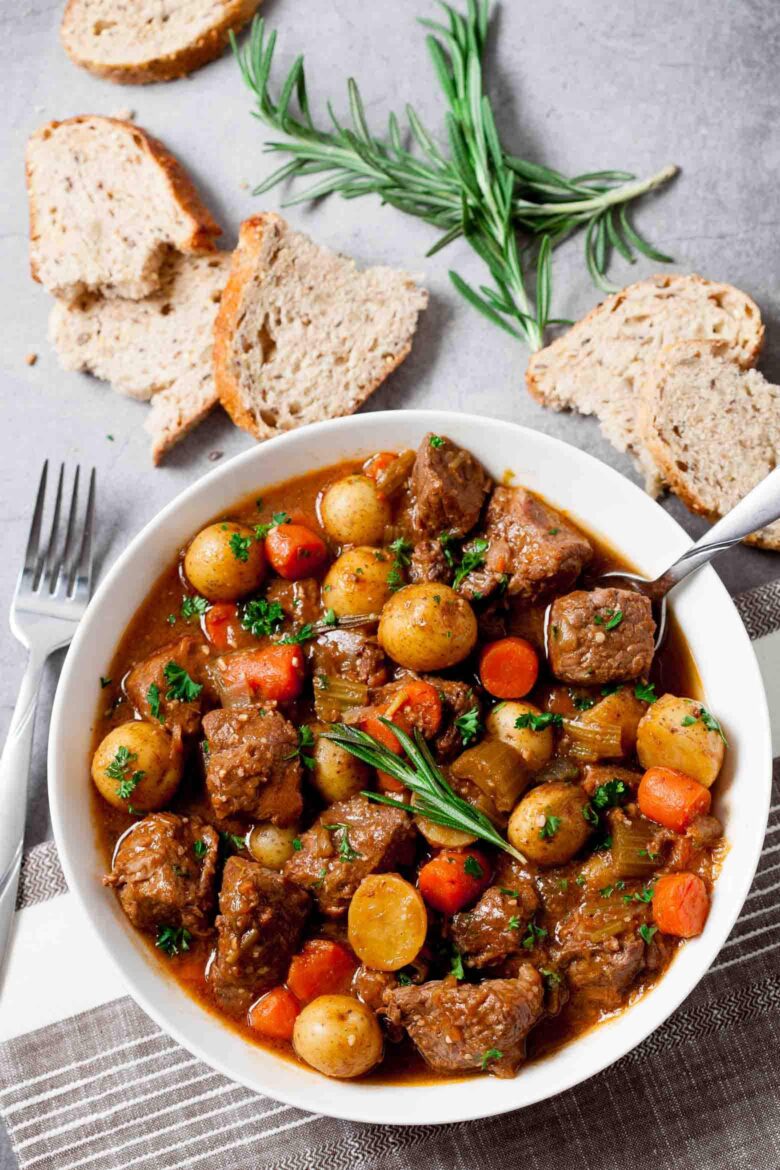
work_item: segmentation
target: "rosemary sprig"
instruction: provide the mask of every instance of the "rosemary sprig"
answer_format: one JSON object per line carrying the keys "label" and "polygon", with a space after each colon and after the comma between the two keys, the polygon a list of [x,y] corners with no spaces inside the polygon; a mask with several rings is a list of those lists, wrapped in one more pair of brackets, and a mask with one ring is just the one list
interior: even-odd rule
{"label": "rosemary sprig", "polygon": [[[661,263],[670,259],[653,249],[629,223],[627,205],[670,179],[678,168],[669,166],[644,181],[622,171],[599,171],[569,179],[553,169],[513,156],[501,143],[483,76],[483,58],[489,18],[489,0],[467,0],[466,16],[444,3],[447,24],[421,19],[428,31],[427,44],[447,109],[445,118],[449,152],[445,154],[411,105],[406,106],[408,149],[396,114],[390,115],[385,139],[371,134],[358,86],[351,77],[347,83],[351,126],[342,125],[328,102],[332,130],[316,127],[309,106],[303,56],[297,57],[276,99],[268,88],[277,33],[267,34],[264,20],[256,17],[246,49],[241,53],[231,37],[244,80],[256,99],[255,116],[289,139],[265,142],[267,153],[287,155],[288,160],[255,189],[256,196],[291,178],[318,176],[313,184],[287,201],[286,206],[311,201],[335,192],[348,199],[375,193],[382,201],[432,224],[444,233],[428,252],[430,256],[462,235],[487,265],[494,283],[475,289],[454,272],[449,272],[456,289],[489,320],[537,350],[543,343],[545,326],[558,322],[551,316],[551,264],[553,247],[575,230],[584,229],[586,265],[595,284],[604,291],[614,290],[605,274],[613,250],[633,264],[635,250]],[[528,240],[521,249],[518,228]]]}
{"label": "rosemary sprig", "polygon": [[473,835],[508,853],[517,860],[524,862],[526,858],[501,836],[486,815],[455,793],[437,766],[425,741],[417,729],[413,739],[393,722],[381,716],[380,721],[391,729],[406,753],[406,760],[393,753],[372,736],[354,727],[340,723],[324,736],[370,766],[390,774],[412,792],[416,798],[414,809],[398,800],[370,790],[363,793],[369,799],[421,815],[437,824]]}

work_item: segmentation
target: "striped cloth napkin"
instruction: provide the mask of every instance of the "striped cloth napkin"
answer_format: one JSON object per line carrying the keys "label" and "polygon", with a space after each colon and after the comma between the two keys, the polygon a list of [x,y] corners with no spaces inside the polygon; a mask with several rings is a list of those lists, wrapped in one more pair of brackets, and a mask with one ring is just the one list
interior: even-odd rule
{"label": "striped cloth napkin", "polygon": [[[710,972],[683,1006],[644,1043],[603,1073],[553,1099],[495,1119],[437,1127],[425,1125],[425,1087],[420,1086],[419,1107],[408,1128],[359,1125],[310,1114],[257,1095],[215,1073],[162,1033],[128,997],[101,959],[71,900],[52,843],[33,848],[24,859],[15,945],[0,1004],[0,1111],[21,1167],[43,1170],[186,1170],[314,1170],[501,1170],[516,1164],[527,1170],[549,1170],[574,1163],[578,1170],[738,1170],[777,1170],[780,1165],[780,846],[780,763],[777,759],[768,833],[758,873],[739,921]],[[780,714],[780,585],[779,581],[736,599],[765,671],[773,709]]]}

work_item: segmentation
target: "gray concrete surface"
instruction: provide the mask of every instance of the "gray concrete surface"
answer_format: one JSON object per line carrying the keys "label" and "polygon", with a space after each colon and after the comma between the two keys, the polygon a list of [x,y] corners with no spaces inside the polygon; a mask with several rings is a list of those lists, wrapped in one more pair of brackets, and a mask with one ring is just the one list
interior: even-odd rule
{"label": "gray concrete surface", "polygon": [[[636,220],[658,246],[676,256],[676,268],[734,282],[753,294],[764,311],[769,336],[763,370],[780,380],[777,180],[780,173],[778,59],[780,52],[780,11],[776,0],[654,0],[503,0],[488,68],[502,133],[517,152],[572,173],[612,166],[648,175],[670,161],[682,165],[682,174],[666,192],[645,202]],[[101,382],[60,371],[45,339],[49,297],[30,280],[27,267],[27,217],[22,160],[25,138],[42,121],[87,112],[135,111],[138,123],[162,138],[190,168],[233,242],[240,219],[263,207],[278,208],[279,191],[257,202],[249,192],[272,165],[262,154],[263,128],[249,117],[250,100],[228,56],[178,83],[140,88],[114,86],[73,68],[59,45],[57,28],[64,0],[0,0],[1,125],[0,306],[2,555],[0,559],[0,611],[10,602],[42,458],[96,465],[99,477],[100,557],[107,566],[136,531],[181,489],[213,466],[208,455],[218,450],[226,460],[252,442],[218,413],[177,450],[161,470],[152,469],[142,428],[145,407],[113,395]],[[461,242],[429,261],[423,255],[435,237],[433,230],[369,199],[347,203],[333,199],[313,209],[291,210],[291,221],[363,263],[384,262],[422,273],[432,295],[411,358],[374,398],[370,409],[434,406],[477,411],[530,425],[588,450],[633,478],[632,467],[603,440],[594,421],[548,413],[529,400],[522,382],[527,353],[458,300],[446,276],[450,266],[479,281],[480,265]],[[328,96],[345,112],[344,78],[353,73],[361,82],[369,116],[378,127],[387,111],[411,100],[430,127],[440,129],[440,104],[415,16],[433,13],[430,0],[265,0],[264,13],[279,33],[277,78],[298,52],[306,52],[312,103],[321,111]],[[555,307],[560,316],[577,317],[598,300],[584,269],[579,238],[561,249],[555,264]],[[44,747],[59,657],[47,672],[37,730],[28,842],[48,836]],[[771,554],[742,548],[721,562],[720,572],[732,593],[777,577],[780,562]],[[0,636],[0,739],[4,738],[22,669],[22,654],[6,629]],[[616,266],[614,279],[638,278],[653,271],[650,261]],[[673,501],[665,504],[692,534],[704,528]],[[0,1170],[16,1165],[9,1148],[1,1148]]]}

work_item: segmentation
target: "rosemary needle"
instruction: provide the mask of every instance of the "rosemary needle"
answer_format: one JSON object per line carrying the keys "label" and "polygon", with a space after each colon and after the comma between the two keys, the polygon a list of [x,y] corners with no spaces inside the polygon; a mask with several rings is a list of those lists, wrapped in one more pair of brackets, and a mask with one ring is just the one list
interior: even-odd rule
{"label": "rosemary needle", "polygon": [[347,82],[351,127],[341,123],[328,102],[331,129],[316,127],[309,106],[303,58],[297,57],[276,99],[270,93],[270,78],[277,33],[266,34],[265,20],[255,17],[247,47],[241,53],[230,36],[245,82],[256,98],[255,116],[287,138],[266,142],[266,151],[289,158],[254,190],[258,195],[291,178],[313,178],[313,184],[287,201],[287,207],[337,193],[347,200],[370,194],[437,227],[443,233],[427,254],[432,255],[462,235],[483,260],[494,283],[474,288],[453,271],[449,275],[460,294],[493,323],[537,349],[543,345],[546,325],[560,323],[551,316],[553,248],[573,231],[583,228],[586,266],[595,285],[604,291],[614,291],[606,273],[612,251],[633,264],[636,251],[660,263],[670,260],[643,240],[628,218],[627,205],[671,179],[678,168],[669,165],[645,181],[623,171],[599,171],[568,178],[556,170],[513,156],[502,145],[484,82],[483,61],[489,18],[489,0],[467,0],[466,15],[443,3],[446,24],[423,19],[430,56],[446,106],[447,154],[425,127],[412,105],[405,110],[413,150],[406,147],[397,116],[390,114],[386,138],[372,135],[358,86],[351,77]]}
{"label": "rosemary needle", "polygon": [[[502,837],[485,814],[455,793],[437,766],[425,741],[416,729],[413,739],[393,722],[381,716],[380,721],[389,728],[398,739],[406,754],[406,760],[392,752],[372,736],[346,724],[337,724],[323,736],[337,744],[367,764],[389,774],[399,781],[416,796],[414,812],[440,825],[473,835],[508,853],[518,861],[525,862],[525,857]],[[410,811],[410,806],[389,796],[366,790],[363,794],[371,800]]]}

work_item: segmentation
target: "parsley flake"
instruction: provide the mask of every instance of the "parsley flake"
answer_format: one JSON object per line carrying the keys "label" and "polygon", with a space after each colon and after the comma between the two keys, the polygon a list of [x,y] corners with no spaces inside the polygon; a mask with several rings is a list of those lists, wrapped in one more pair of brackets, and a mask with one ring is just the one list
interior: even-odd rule
{"label": "parsley flake", "polygon": [[547,814],[544,819],[544,824],[540,827],[538,836],[542,839],[552,839],[556,835],[561,823],[561,818]]}
{"label": "parsley flake", "polygon": [[183,927],[159,926],[158,930],[155,945],[171,957],[190,950],[191,933]]}
{"label": "parsley flake", "polygon": [[363,857],[364,855],[352,847],[348,835],[350,826],[345,823],[335,823],[322,826],[329,832],[341,834],[340,839],[337,839],[337,848],[340,859],[345,862],[352,862]]}
{"label": "parsley flake", "polygon": [[486,1070],[489,1064],[501,1059],[503,1056],[503,1052],[496,1048],[490,1048],[483,1053],[480,1059],[480,1066],[482,1070]]}
{"label": "parsley flake", "polygon": [[436,449],[441,448],[444,444],[445,440],[439,435],[434,434],[430,436],[429,443],[432,448]]}
{"label": "parsley flake", "polygon": [[117,782],[116,794],[123,800],[128,800],[145,775],[144,771],[137,770],[129,774],[130,766],[137,758],[137,754],[130,751],[125,745],[120,745],[117,749],[113,758],[105,769],[106,775]]}
{"label": "parsley flake", "polygon": [[251,538],[234,531],[229,540],[229,546],[234,556],[238,561],[246,563],[249,558],[249,551]]}
{"label": "parsley flake", "polygon": [[210,607],[210,604],[206,598],[198,595],[184,595],[182,599],[181,608],[181,615],[184,620],[189,621],[206,613]]}
{"label": "parsley flake", "polygon": [[601,810],[619,806],[630,794],[628,786],[622,779],[614,778],[598,786],[592,796],[592,803],[596,808]]}
{"label": "parsley flake", "polygon": [[479,879],[484,876],[484,871],[478,860],[472,855],[472,854],[468,854],[464,863],[464,872],[469,875]]}
{"label": "parsley flake", "polygon": [[196,857],[201,858],[207,853],[208,847],[205,841],[201,838],[194,841],[193,848]]}
{"label": "parsley flake", "polygon": [[652,704],[656,701],[658,697],[655,692],[655,684],[638,682],[635,686],[634,695],[638,700]]}
{"label": "parsley flake", "polygon": [[255,536],[258,541],[265,539],[272,528],[291,523],[291,517],[285,512],[274,513],[270,522],[255,526]]}
{"label": "parsley flake", "polygon": [[466,746],[480,734],[482,727],[479,717],[479,709],[475,706],[456,718],[454,724],[460,734],[463,745]]}
{"label": "parsley flake", "polygon": [[203,689],[202,684],[196,683],[190,676],[186,670],[174,661],[169,661],[164,668],[164,677],[169,686],[165,694],[166,700],[177,700],[185,702],[190,702],[195,700]]}
{"label": "parsley flake", "polygon": [[551,712],[544,712],[537,715],[532,713],[527,712],[520,715],[515,721],[514,726],[519,729],[529,729],[536,732],[539,732],[551,726],[562,726],[563,722],[563,716],[559,714]]}
{"label": "parsley flake", "polygon": [[276,601],[269,602],[266,598],[254,598],[243,604],[241,615],[241,626],[255,637],[269,636],[276,633],[284,618],[284,612],[280,604]]}
{"label": "parsley flake", "polygon": [[101,689],[105,689],[106,687],[110,685],[113,680],[109,677],[100,676],[100,683]]}
{"label": "parsley flake", "polygon": [[165,715],[161,714],[160,705],[160,690],[158,684],[151,683],[146,693],[146,700],[149,706],[152,718],[156,719],[161,723],[165,723]]}
{"label": "parsley flake", "polygon": [[458,980],[463,980],[465,975],[461,952],[453,945],[451,952],[450,961],[450,974]]}
{"label": "parsley flake", "polygon": [[531,950],[542,940],[547,936],[547,930],[538,926],[532,921],[528,925],[526,933],[521,944],[524,949]]}
{"label": "parsley flake", "polygon": [[639,928],[638,933],[645,943],[649,945],[658,929],[656,925],[649,926],[646,924],[642,924]]}
{"label": "parsley flake", "polygon": [[485,555],[489,547],[489,542],[483,538],[474,539],[469,548],[464,550],[460,565],[457,569],[453,581],[453,588],[456,589],[469,574],[482,566],[485,562]]}

